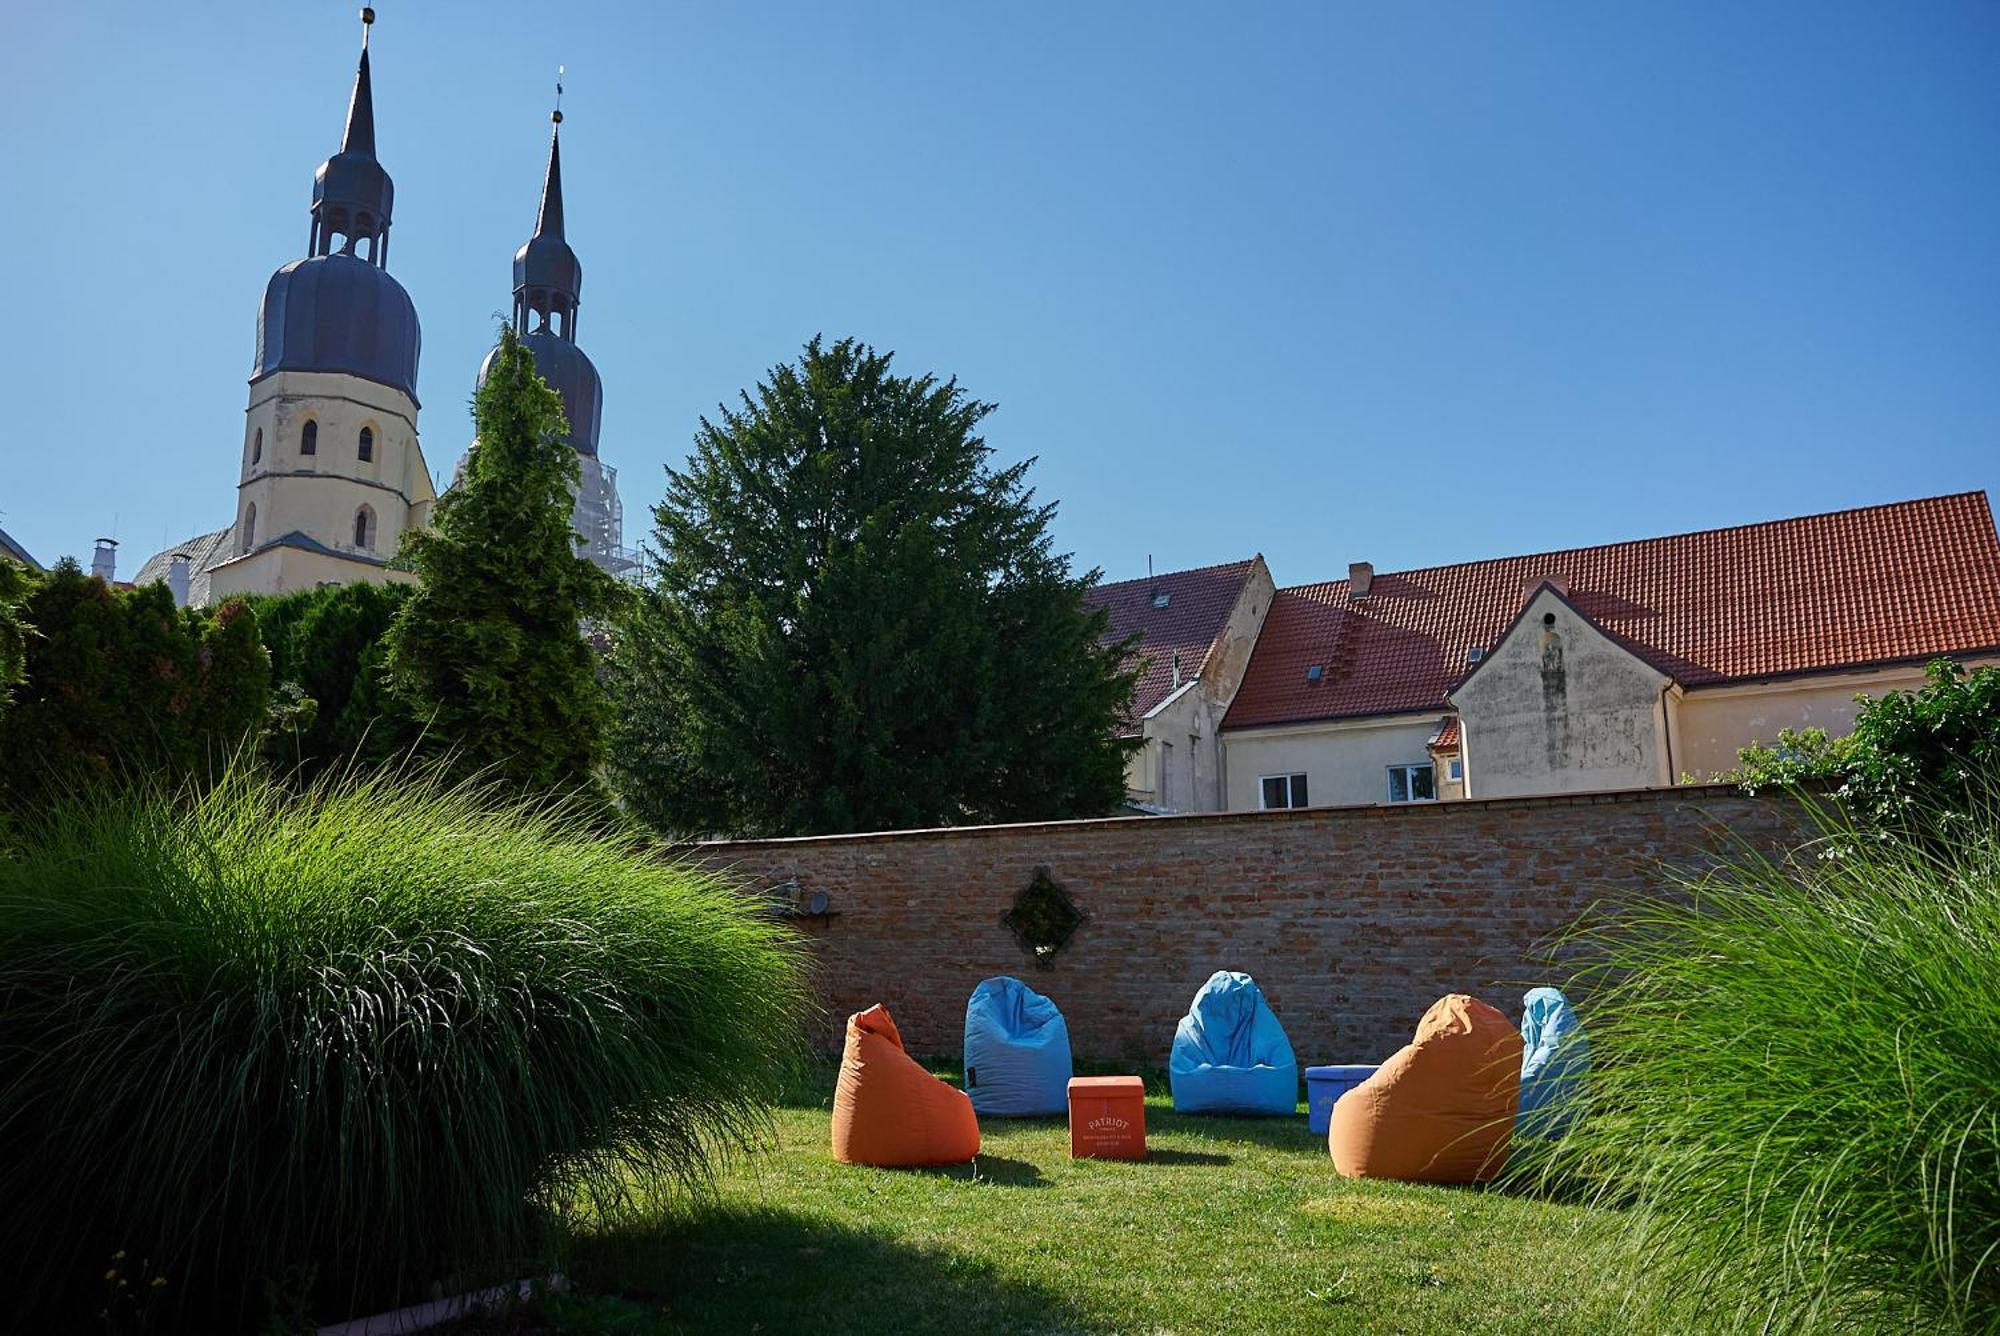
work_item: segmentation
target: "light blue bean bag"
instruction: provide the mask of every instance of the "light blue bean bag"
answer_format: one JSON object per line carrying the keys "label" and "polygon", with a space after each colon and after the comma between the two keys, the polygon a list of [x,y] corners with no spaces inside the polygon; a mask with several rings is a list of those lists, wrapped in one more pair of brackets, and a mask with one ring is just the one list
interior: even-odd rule
{"label": "light blue bean bag", "polygon": [[1067,1085],[1072,1073],[1072,1056],[1066,1021],[1054,1003],[1016,978],[999,976],[983,979],[971,994],[966,1008],[964,1051],[965,1089],[980,1116],[1057,1116],[1067,1112]]}
{"label": "light blue bean bag", "polygon": [[1589,1066],[1589,1045],[1573,1009],[1561,990],[1542,986],[1526,993],[1521,1028],[1524,1051],[1516,1134],[1550,1138],[1563,1134],[1576,1115],[1581,1087]]}
{"label": "light blue bean bag", "polygon": [[1267,1115],[1292,1115],[1297,1111],[1299,1070],[1285,1031],[1249,974],[1219,970],[1200,988],[1178,1026],[1171,1050],[1170,1073],[1174,1108],[1177,1112]]}

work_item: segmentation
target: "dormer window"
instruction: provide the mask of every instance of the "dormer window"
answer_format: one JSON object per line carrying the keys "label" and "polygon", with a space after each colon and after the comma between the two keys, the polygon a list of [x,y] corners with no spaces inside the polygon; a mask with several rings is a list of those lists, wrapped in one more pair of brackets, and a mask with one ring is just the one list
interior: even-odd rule
{"label": "dormer window", "polygon": [[1157,609],[1164,609],[1170,605],[1171,595],[1169,591],[1157,590],[1152,594],[1152,606]]}

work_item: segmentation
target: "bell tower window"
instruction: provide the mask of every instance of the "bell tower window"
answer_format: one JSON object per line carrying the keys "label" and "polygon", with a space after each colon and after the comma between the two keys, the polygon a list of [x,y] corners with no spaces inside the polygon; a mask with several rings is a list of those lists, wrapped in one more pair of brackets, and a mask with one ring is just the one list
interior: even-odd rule
{"label": "bell tower window", "polygon": [[263,446],[263,430],[259,427],[254,434],[251,460],[252,466],[261,462]]}
{"label": "bell tower window", "polygon": [[256,520],[257,515],[256,507],[253,502],[246,509],[242,527],[241,550],[244,554],[250,552],[255,542]]}
{"label": "bell tower window", "polygon": [[371,427],[362,427],[358,437],[357,455],[360,462],[372,462],[374,450],[374,434]]}
{"label": "bell tower window", "polygon": [[361,550],[368,551],[373,549],[376,535],[376,522],[375,515],[371,507],[363,504],[356,513],[354,523],[354,546]]}
{"label": "bell tower window", "polygon": [[316,455],[318,429],[316,420],[309,420],[301,427],[300,450],[301,455],[308,456]]}

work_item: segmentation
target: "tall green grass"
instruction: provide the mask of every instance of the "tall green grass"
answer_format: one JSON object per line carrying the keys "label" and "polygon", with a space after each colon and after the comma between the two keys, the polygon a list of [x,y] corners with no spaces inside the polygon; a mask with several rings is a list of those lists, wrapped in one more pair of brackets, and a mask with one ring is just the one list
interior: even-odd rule
{"label": "tall green grass", "polygon": [[1582,938],[1594,991],[1583,1012],[1594,1056],[1588,1118],[1534,1172],[1590,1185],[1607,1200],[1630,1203],[1635,1260],[1656,1278],[1672,1280],[1705,1330],[2000,1330],[2000,844],[1991,810],[1945,848],[1860,832],[1826,812],[1820,839],[1783,862],[1740,851],[1725,868],[1681,886],[1681,894],[1629,908]]}
{"label": "tall green grass", "polygon": [[178,1326],[223,1331],[260,1320],[267,1287],[329,1319],[548,1263],[566,1210],[614,1215],[627,1197],[697,1184],[720,1156],[759,1134],[799,1045],[807,999],[801,961],[784,930],[708,876],[601,837],[564,807],[496,804],[485,792],[418,775],[334,780],[294,793],[241,773],[202,795],[143,792],[66,803],[20,820],[0,861],[0,1245],[22,1321],[65,1321],[101,1297],[113,1254],[153,1263]]}

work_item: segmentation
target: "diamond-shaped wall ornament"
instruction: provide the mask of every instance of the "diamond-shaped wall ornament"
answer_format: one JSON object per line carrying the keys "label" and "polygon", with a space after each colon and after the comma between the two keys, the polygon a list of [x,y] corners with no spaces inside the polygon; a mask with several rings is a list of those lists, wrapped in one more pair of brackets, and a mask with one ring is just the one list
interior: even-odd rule
{"label": "diamond-shaped wall ornament", "polygon": [[1029,884],[1016,897],[1012,907],[1000,920],[1032,956],[1038,966],[1047,967],[1087,917],[1047,868],[1037,869]]}

